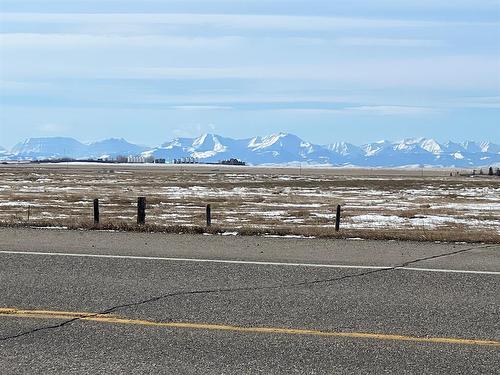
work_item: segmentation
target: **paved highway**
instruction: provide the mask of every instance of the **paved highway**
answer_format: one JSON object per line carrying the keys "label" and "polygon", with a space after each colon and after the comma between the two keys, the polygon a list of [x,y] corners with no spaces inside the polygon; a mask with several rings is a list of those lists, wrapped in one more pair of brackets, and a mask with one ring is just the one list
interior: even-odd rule
{"label": "paved highway", "polygon": [[134,373],[389,373],[455,373],[472,374],[499,373],[500,335],[499,317],[500,245],[458,244],[206,236],[21,229],[0,229],[0,369],[2,374],[59,373],[89,374]]}

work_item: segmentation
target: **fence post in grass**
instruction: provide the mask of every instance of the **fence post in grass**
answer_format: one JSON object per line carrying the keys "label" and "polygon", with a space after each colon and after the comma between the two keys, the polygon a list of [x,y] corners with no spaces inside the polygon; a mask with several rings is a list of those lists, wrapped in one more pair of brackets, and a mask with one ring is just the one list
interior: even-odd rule
{"label": "fence post in grass", "polygon": [[207,204],[206,209],[206,226],[209,227],[211,226],[211,205],[209,204]]}
{"label": "fence post in grass", "polygon": [[143,225],[145,224],[146,210],[146,198],[144,197],[139,197],[138,200],[138,205],[137,220],[137,224],[139,225]]}
{"label": "fence post in grass", "polygon": [[28,205],[27,222],[28,220],[28,222],[30,221],[30,217],[31,205]]}
{"label": "fence post in grass", "polygon": [[341,206],[339,205],[337,205],[336,212],[335,227],[335,231],[339,231],[340,227],[341,208]]}
{"label": "fence post in grass", "polygon": [[98,225],[100,221],[99,212],[99,199],[95,198],[93,202],[93,206],[94,222],[95,225]]}

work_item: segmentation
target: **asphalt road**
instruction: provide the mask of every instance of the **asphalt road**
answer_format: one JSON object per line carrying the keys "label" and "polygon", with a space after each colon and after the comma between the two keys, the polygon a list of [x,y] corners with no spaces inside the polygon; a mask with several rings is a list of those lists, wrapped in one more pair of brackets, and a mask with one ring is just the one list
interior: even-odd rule
{"label": "asphalt road", "polygon": [[330,373],[416,373],[490,374],[499,373],[500,352],[499,297],[500,266],[499,245],[324,240],[207,236],[13,229],[0,229],[0,374],[46,374],[175,373]]}

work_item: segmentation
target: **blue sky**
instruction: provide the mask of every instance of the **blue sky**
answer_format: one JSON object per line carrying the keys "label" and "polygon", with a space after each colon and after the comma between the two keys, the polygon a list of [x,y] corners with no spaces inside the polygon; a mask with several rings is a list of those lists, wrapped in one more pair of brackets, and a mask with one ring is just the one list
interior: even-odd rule
{"label": "blue sky", "polygon": [[329,143],[342,140],[360,144],[374,140],[424,136],[442,140],[490,140],[500,144],[500,0],[352,0],[348,1],[242,0],[141,0],[0,0],[0,146],[9,147],[24,138],[43,136],[72,136],[84,141],[123,136],[132,142],[155,145],[177,136],[196,136],[206,131],[239,138],[282,131],[291,132],[316,143]]}

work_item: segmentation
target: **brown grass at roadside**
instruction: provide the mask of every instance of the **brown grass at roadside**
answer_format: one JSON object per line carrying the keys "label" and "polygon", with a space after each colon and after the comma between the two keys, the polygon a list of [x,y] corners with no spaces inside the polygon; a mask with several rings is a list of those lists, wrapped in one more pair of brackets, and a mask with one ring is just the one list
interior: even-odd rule
{"label": "brown grass at roadside", "polygon": [[239,228],[215,225],[210,227],[206,227],[199,225],[161,225],[151,224],[139,225],[124,221],[119,222],[95,224],[91,221],[79,220],[53,220],[47,221],[37,220],[33,222],[0,221],[0,227],[7,227],[58,228],[72,230],[104,230],[128,232],[141,232],[187,234],[210,234],[215,235],[230,232],[242,236],[277,236],[281,237],[292,236],[331,239],[348,239],[383,240],[416,241],[423,242],[427,241],[481,243],[500,244],[500,235],[493,231],[471,230],[464,231],[464,227],[459,225],[432,230],[412,229],[385,229],[381,230],[371,229],[342,229],[337,232],[331,227],[303,227],[297,226],[293,227],[287,226],[256,227],[250,226]]}

